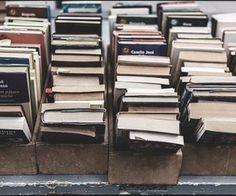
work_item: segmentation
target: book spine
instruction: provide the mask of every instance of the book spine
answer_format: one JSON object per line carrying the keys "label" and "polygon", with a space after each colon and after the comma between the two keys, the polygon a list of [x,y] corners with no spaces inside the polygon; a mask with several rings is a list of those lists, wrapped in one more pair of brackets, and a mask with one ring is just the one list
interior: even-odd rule
{"label": "book spine", "polygon": [[62,7],[63,13],[69,13],[72,8],[74,11],[75,12],[79,12],[83,10],[83,12],[87,10],[92,10],[90,9],[97,10],[93,13],[101,13],[102,11],[102,7],[100,3],[84,3],[68,4],[64,3],[63,5],[62,3]]}
{"label": "book spine", "polygon": [[57,23],[56,21],[55,25],[56,31],[58,34],[96,34],[100,36],[101,36],[102,31],[101,28],[101,24],[85,24],[67,23]]}
{"label": "book spine", "polygon": [[141,55],[158,56],[166,56],[166,52],[167,48],[166,44],[157,44],[153,45],[147,44],[149,45],[143,44],[124,44],[118,43],[117,50],[117,55]]}
{"label": "book spine", "polygon": [[25,134],[24,135],[24,131],[22,130],[0,129],[0,141],[2,140],[6,141],[10,140],[11,142],[22,143],[29,143],[29,141]]}
{"label": "book spine", "polygon": [[101,63],[103,62],[88,62],[90,61],[84,62],[75,62],[59,61],[53,61],[51,62],[52,66],[59,67],[101,67]]}
{"label": "book spine", "polygon": [[216,20],[213,18],[211,18],[211,28],[212,36],[215,37],[216,37],[217,24],[217,20]]}
{"label": "book spine", "polygon": [[116,23],[119,24],[157,24],[157,17],[155,18],[147,18],[141,17],[143,18],[139,17],[129,17],[121,16],[117,16],[117,18]]}
{"label": "book spine", "polygon": [[22,103],[29,102],[29,96],[27,80],[27,76],[26,74],[16,73],[7,73],[1,72],[0,75],[0,103]]}
{"label": "book spine", "polygon": [[16,17],[29,17],[44,18],[48,19],[50,18],[49,13],[49,8],[44,8],[24,7],[19,7],[7,6],[6,10],[7,16]]}
{"label": "book spine", "polygon": [[170,29],[175,26],[192,27],[206,27],[208,23],[208,18],[201,19],[197,18],[196,19],[194,18],[168,18],[167,21],[166,31],[165,31],[166,33],[165,37],[168,38],[169,34],[169,29]]}
{"label": "book spine", "polygon": [[30,64],[29,59],[19,58],[9,57],[11,58],[7,57],[0,57],[0,64],[9,64],[7,65],[11,64],[15,64],[28,65]]}

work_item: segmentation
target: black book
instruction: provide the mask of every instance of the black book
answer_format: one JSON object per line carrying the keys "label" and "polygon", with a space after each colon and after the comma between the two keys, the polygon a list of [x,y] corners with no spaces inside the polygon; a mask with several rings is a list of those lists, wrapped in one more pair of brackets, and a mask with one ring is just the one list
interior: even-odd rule
{"label": "black book", "polygon": [[29,143],[31,139],[31,133],[26,120],[25,117],[1,117],[0,120],[0,142],[3,143]]}
{"label": "black book", "polygon": [[235,71],[236,63],[236,51],[235,50],[231,50],[229,53],[228,64],[228,66],[231,72],[233,72],[234,76],[235,74],[236,69]]}
{"label": "black book", "polygon": [[175,15],[170,15],[169,17],[168,15],[166,30],[165,29],[166,34],[165,35],[166,39],[168,38],[169,34],[169,29],[170,29],[175,26],[192,27],[206,27],[208,23],[208,16],[206,15],[201,15],[199,16],[195,15],[191,16],[187,15],[179,15],[181,16]]}
{"label": "black book", "polygon": [[117,15],[116,23],[119,24],[156,24],[157,26],[157,16],[155,15]]}
{"label": "black book", "polygon": [[60,34],[94,34],[101,35],[102,30],[101,25],[102,27],[102,16],[100,15],[87,15],[69,14],[58,15],[55,21],[55,24],[56,32]]}

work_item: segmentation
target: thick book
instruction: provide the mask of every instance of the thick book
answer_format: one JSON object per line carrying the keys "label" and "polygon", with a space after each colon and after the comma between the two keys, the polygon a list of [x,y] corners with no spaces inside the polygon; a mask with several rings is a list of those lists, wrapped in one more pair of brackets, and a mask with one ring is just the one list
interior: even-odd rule
{"label": "thick book", "polygon": [[151,5],[143,4],[136,4],[118,3],[111,7],[113,8],[110,9],[110,13],[111,15],[124,14],[128,14],[126,13],[133,14],[151,14],[152,12],[152,7]]}
{"label": "thick book", "polygon": [[166,53],[167,47],[166,43],[160,42],[153,43],[152,41],[151,43],[145,42],[135,42],[119,41],[117,45],[117,55],[141,55],[160,56],[166,56]]}
{"label": "thick book", "polygon": [[155,15],[133,15],[119,14],[121,15],[117,15],[116,22],[118,24],[152,24],[157,25],[157,16]]}
{"label": "thick book", "polygon": [[235,130],[236,121],[226,120],[228,119],[222,120],[223,119],[216,120],[218,119],[212,120],[203,119],[199,122],[200,124],[199,129],[196,131],[195,136],[196,140],[198,143],[217,144],[235,144],[236,142],[236,128]]}
{"label": "thick book", "polygon": [[33,128],[33,122],[32,103],[30,83],[29,68],[27,67],[0,67],[0,87],[1,91],[0,96],[0,103],[6,105],[21,105],[25,114],[27,120],[29,124],[30,129],[32,130]]}
{"label": "thick book", "polygon": [[200,11],[200,7],[199,6],[196,2],[192,1],[178,1],[174,2],[168,2],[158,3],[156,8],[157,12],[159,28],[159,30],[161,30],[163,31],[162,27],[163,15],[164,12],[196,12]]}
{"label": "thick book", "polygon": [[82,144],[101,143],[104,141],[104,137],[105,127],[102,125],[98,126],[70,126],[66,127],[58,126],[41,126],[40,130],[42,141],[45,141],[51,143],[57,143]]}
{"label": "thick book", "polygon": [[102,11],[102,5],[101,1],[62,1],[62,9],[63,13],[101,13]]}
{"label": "thick book", "polygon": [[81,107],[77,107],[72,108],[72,104],[71,104],[70,108],[67,107],[62,104],[58,105],[55,109],[54,103],[51,104],[47,104],[46,107],[43,105],[41,113],[41,119],[42,123],[52,125],[100,125],[98,124],[103,125],[104,123],[104,117],[105,109],[97,109]]}
{"label": "thick book", "polygon": [[144,151],[152,151],[157,152],[155,151],[170,152],[176,152],[184,146],[184,141],[183,136],[179,135],[174,135],[159,133],[154,133],[140,132],[130,131],[129,134],[129,139],[128,144],[129,146],[129,150],[134,151],[139,151],[137,152]]}
{"label": "thick book", "polygon": [[55,24],[56,32],[60,34],[96,34],[101,36],[102,30],[101,25],[102,27],[102,16],[98,14],[97,15],[85,14],[87,15],[71,14],[64,14],[56,17]]}
{"label": "thick book", "polygon": [[207,15],[203,15],[195,16],[197,15],[192,16],[176,15],[170,15],[169,17],[168,15],[166,28],[165,30],[166,34],[165,35],[167,39],[169,35],[169,29],[175,26],[192,27],[206,27],[208,23],[208,17]]}
{"label": "thick book", "polygon": [[15,105],[1,105],[0,108],[0,117],[21,117],[25,116],[23,110],[21,106],[17,105],[13,106]]}
{"label": "thick book", "polygon": [[25,117],[0,117],[0,141],[5,143],[29,143],[31,140],[31,132],[28,125],[26,120]]}
{"label": "thick book", "polygon": [[24,17],[41,18],[45,18],[49,20],[50,21],[51,16],[50,11],[50,7],[41,5],[35,6],[34,4],[33,6],[27,5],[8,5],[7,7],[6,5],[6,10],[7,16],[18,17]]}

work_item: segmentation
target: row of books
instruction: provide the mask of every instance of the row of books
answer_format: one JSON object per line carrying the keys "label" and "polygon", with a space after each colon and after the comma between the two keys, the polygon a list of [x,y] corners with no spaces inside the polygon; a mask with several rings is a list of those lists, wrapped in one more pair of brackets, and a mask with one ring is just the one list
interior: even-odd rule
{"label": "row of books", "polygon": [[166,40],[160,31],[157,30],[158,26],[153,24],[142,24],[137,25],[131,24],[116,24],[113,32],[112,47],[114,74],[115,81],[114,86],[114,95],[113,100],[115,128],[114,132],[115,145],[116,149],[122,150],[143,151],[154,151],[158,150],[175,152],[183,146],[183,138],[180,134],[180,123],[178,119],[179,111],[178,107],[179,103],[178,96],[174,89],[170,87],[170,73],[171,67],[170,62],[170,58],[166,56]]}
{"label": "row of books", "polygon": [[48,85],[50,92],[51,99],[42,105],[41,118],[42,125],[40,129],[42,140],[52,143],[103,143],[104,139],[106,124],[106,116],[105,85],[103,59],[103,54],[101,34],[101,15],[87,15],[70,13],[64,14],[64,13],[56,17],[55,24],[56,32],[52,35],[51,50],[52,54],[51,59],[51,81]]}
{"label": "row of books", "polygon": [[50,24],[47,19],[15,17],[6,17],[3,26],[0,26],[1,41],[0,54],[0,86],[1,90],[0,97],[1,117],[0,130],[1,128],[0,136],[0,140],[5,143],[10,142],[29,143],[31,139],[42,93],[47,70],[47,66],[50,60],[48,55],[49,51],[50,37]]}

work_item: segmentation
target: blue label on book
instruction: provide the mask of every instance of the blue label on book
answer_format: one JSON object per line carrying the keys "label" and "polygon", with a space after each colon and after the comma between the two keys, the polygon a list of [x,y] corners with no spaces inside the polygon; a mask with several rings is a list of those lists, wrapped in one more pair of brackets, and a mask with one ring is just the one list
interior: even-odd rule
{"label": "blue label on book", "polygon": [[0,72],[0,103],[20,103],[29,102],[29,96],[27,80],[27,74],[25,73],[12,73]]}
{"label": "blue label on book", "polygon": [[7,57],[0,57],[0,64],[18,64],[25,65],[29,65],[29,59],[27,58],[21,58]]}
{"label": "blue label on book", "polygon": [[167,49],[166,44],[126,44],[118,43],[117,50],[117,54],[120,55],[142,55],[159,56],[166,56],[166,51]]}
{"label": "blue label on book", "polygon": [[70,12],[70,8],[71,9],[75,10],[73,12],[81,13],[86,12],[91,12],[91,10],[92,9],[93,11],[92,12],[95,13],[101,13],[102,11],[101,3],[73,3],[75,4],[71,3],[65,3],[67,2],[63,3],[62,7],[63,13],[66,13]]}

